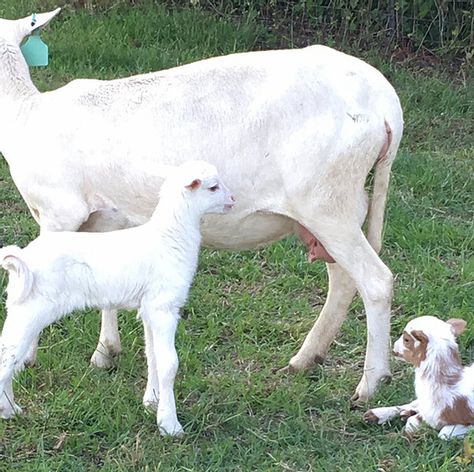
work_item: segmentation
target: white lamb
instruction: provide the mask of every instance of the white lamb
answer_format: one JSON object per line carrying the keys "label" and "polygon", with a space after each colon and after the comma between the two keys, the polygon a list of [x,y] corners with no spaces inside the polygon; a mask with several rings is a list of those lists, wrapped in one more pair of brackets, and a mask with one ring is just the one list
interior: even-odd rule
{"label": "white lamb", "polygon": [[0,340],[0,417],[8,418],[22,410],[15,404],[12,388],[12,374],[22,367],[31,344],[44,328],[74,310],[86,307],[99,307],[104,309],[137,308],[144,325],[148,371],[148,380],[143,400],[145,406],[157,407],[157,421],[162,434],[179,435],[184,431],[177,418],[173,388],[178,362],[174,340],[180,309],[185,303],[196,268],[201,239],[200,230],[200,218],[207,213],[224,213],[234,205],[234,199],[220,179],[214,166],[201,161],[190,161],[171,173],[161,188],[159,202],[149,222],[135,228],[104,233],[51,232],[43,234],[23,249],[13,246],[0,249],[0,263],[9,273],[7,308],[8,313]]}

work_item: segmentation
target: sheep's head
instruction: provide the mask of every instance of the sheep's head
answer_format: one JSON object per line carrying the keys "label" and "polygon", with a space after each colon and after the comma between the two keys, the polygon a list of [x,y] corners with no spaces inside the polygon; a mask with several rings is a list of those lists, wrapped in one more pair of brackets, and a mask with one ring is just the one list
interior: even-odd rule
{"label": "sheep's head", "polygon": [[19,46],[25,37],[47,25],[51,19],[59,13],[61,9],[57,8],[56,10],[49,12],[36,14],[17,20],[12,20],[0,19],[0,37],[8,44]]}
{"label": "sheep's head", "polygon": [[215,166],[204,161],[188,161],[172,170],[162,187],[161,192],[161,197],[165,194],[171,194],[178,189],[195,209],[199,213],[203,214],[208,213],[226,213],[233,207],[235,200],[231,193],[220,177]]}
{"label": "sheep's head", "polygon": [[461,319],[450,319],[445,322],[433,316],[423,316],[411,320],[407,325],[401,336],[394,344],[394,355],[418,367],[426,359],[430,346],[433,350],[436,346],[456,345],[455,338],[463,332],[467,323]]}

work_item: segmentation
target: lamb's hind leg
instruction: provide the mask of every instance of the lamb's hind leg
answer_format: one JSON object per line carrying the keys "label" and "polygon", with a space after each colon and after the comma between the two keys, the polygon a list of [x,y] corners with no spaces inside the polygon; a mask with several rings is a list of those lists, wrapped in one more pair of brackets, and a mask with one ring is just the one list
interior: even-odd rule
{"label": "lamb's hind leg", "polygon": [[317,237],[329,253],[346,273],[353,279],[358,290],[362,297],[366,311],[368,332],[366,357],[363,376],[357,388],[353,399],[366,400],[375,392],[377,384],[381,379],[390,375],[389,363],[390,333],[390,310],[392,294],[393,280],[391,272],[383,263],[368,242],[355,218],[351,218],[351,214],[341,215],[337,217],[333,214],[325,214],[321,211],[319,217],[313,221],[301,221],[308,230]]}

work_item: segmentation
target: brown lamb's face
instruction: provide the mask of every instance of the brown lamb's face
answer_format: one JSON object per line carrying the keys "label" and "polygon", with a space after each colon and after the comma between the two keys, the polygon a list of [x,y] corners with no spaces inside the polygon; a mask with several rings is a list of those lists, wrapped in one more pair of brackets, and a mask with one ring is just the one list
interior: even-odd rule
{"label": "brown lamb's face", "polygon": [[425,333],[420,330],[413,330],[410,332],[404,331],[399,339],[394,343],[394,355],[417,367],[426,359],[426,353],[429,340]]}

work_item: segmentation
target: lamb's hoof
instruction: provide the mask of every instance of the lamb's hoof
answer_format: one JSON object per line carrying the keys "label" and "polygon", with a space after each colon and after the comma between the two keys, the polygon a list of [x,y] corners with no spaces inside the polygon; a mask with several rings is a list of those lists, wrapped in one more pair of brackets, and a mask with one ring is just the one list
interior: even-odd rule
{"label": "lamb's hoof", "polygon": [[22,409],[17,405],[14,403],[12,404],[8,403],[8,405],[7,405],[2,408],[0,406],[0,418],[5,419],[9,419],[13,417],[22,413]]}
{"label": "lamb's hoof", "polygon": [[376,425],[379,421],[379,418],[374,414],[372,410],[369,410],[363,414],[363,420],[367,423],[376,423]]}
{"label": "lamb's hoof", "polygon": [[161,436],[168,436],[179,437],[183,436],[184,432],[183,428],[179,422],[177,421],[158,421],[158,425],[160,432]]}
{"label": "lamb's hoof", "polygon": [[116,367],[117,363],[118,354],[113,355],[109,355],[102,351],[96,350],[93,354],[90,361],[93,365],[100,369],[107,370],[112,369]]}

